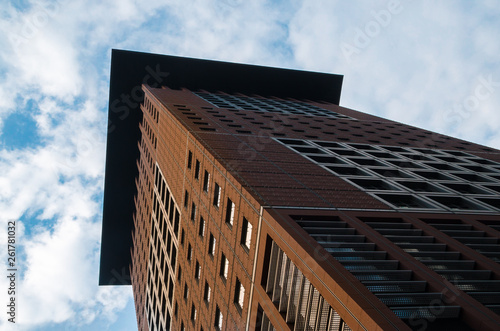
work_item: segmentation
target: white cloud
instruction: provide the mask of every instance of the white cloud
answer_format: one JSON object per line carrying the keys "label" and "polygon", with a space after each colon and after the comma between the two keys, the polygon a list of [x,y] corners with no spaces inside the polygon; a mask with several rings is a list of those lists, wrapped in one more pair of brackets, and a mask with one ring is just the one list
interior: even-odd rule
{"label": "white cloud", "polygon": [[[468,111],[457,111],[456,107],[475,94],[483,76],[500,83],[500,70],[496,64],[500,46],[497,2],[489,0],[479,4],[449,1],[401,1],[401,7],[384,24],[379,15],[390,10],[389,1],[353,2],[323,0],[282,2],[227,0],[167,1],[107,0],[60,2],[32,1],[30,7],[21,11],[8,4],[0,8],[0,124],[12,111],[31,111],[43,143],[35,148],[0,152],[0,208],[5,219],[18,219],[23,215],[30,215],[29,234],[21,236],[26,259],[21,283],[22,313],[26,328],[64,321],[81,325],[103,317],[112,320],[130,298],[128,289],[96,287],[100,230],[100,197],[102,193],[110,48],[123,48],[169,54],[289,67],[345,74],[341,105],[494,146],[500,147],[500,87],[495,87],[486,98],[481,98],[479,106]],[[342,50],[346,43],[357,50],[350,57]],[[359,32],[370,35],[362,44]],[[6,280],[0,279],[0,288],[5,288]]]}
{"label": "white cloud", "polygon": [[[399,1],[401,8],[384,21],[380,18],[381,12],[389,13],[389,1],[375,1],[363,10],[355,12],[347,11],[348,6],[338,2],[322,1],[312,2],[306,1],[290,23],[290,42],[293,46],[297,62],[305,68],[329,71],[345,75],[343,92],[341,102],[345,106],[418,126],[482,143],[496,141],[486,137],[487,132],[500,132],[500,122],[497,115],[490,110],[500,107],[500,90],[492,93],[489,100],[481,104],[474,115],[473,121],[463,121],[459,124],[443,121],[444,116],[457,103],[468,97],[482,75],[492,75],[496,81],[500,81],[500,68],[495,64],[500,44],[496,35],[500,24],[492,18],[498,9],[485,8],[478,4],[461,3],[458,7],[455,2]],[[342,52],[344,44],[350,44],[356,51]]]}

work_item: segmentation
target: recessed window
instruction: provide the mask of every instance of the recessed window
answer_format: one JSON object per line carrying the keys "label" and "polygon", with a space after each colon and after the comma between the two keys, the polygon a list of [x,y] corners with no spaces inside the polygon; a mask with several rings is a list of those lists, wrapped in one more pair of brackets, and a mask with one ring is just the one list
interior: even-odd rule
{"label": "recessed window", "polygon": [[485,185],[483,186],[489,189],[497,192],[500,193],[500,186],[490,185]]}
{"label": "recessed window", "polygon": [[367,190],[392,190],[401,191],[401,189],[383,180],[377,179],[369,179],[351,178],[350,181]]}
{"label": "recessed window", "polygon": [[198,231],[199,236],[203,237],[205,232],[205,223],[204,218],[200,216],[199,229],[199,233]]}
{"label": "recessed window", "polygon": [[183,296],[186,301],[189,296],[189,289],[186,283],[184,285],[184,294]]}
{"label": "recessed window", "polygon": [[306,155],[310,158],[319,163],[332,164],[344,164],[347,163],[337,157],[331,156],[322,156],[310,155]]}
{"label": "recessed window", "polygon": [[192,203],[191,214],[191,220],[194,222],[196,218],[196,205],[193,201]]}
{"label": "recessed window", "polygon": [[475,186],[465,183],[443,183],[441,184],[456,191],[463,194],[490,194],[489,192],[485,190]]}
{"label": "recessed window", "polygon": [[429,198],[451,209],[470,210],[480,210],[487,209],[470,200],[460,197],[437,196],[429,196]]}
{"label": "recessed window", "polygon": [[407,161],[386,161],[398,167],[403,168],[421,168],[423,167],[413,162]]}
{"label": "recessed window", "polygon": [[188,207],[189,197],[189,193],[186,189],[184,199],[184,206],[187,210]]}
{"label": "recessed window", "polygon": [[192,163],[192,152],[190,151],[188,151],[188,155],[187,168],[190,169],[191,169]]}
{"label": "recessed window", "polygon": [[302,140],[290,139],[279,139],[279,141],[287,145],[308,145],[307,143]]}
{"label": "recessed window", "polygon": [[400,170],[394,169],[370,169],[375,172],[376,172],[380,175],[387,178],[406,178],[413,177],[407,173]]}
{"label": "recessed window", "polygon": [[225,221],[228,225],[233,226],[234,217],[235,209],[235,205],[229,197],[227,200],[226,212]]}
{"label": "recessed window", "polygon": [[211,298],[211,289],[208,283],[209,282],[205,282],[204,292],[204,296],[203,297],[205,302],[208,303],[210,302]]}
{"label": "recessed window", "polygon": [[204,174],[203,185],[203,190],[204,192],[208,192],[209,188],[210,174],[205,170]]}
{"label": "recessed window", "polygon": [[441,170],[459,170],[457,167],[444,163],[426,162],[424,164],[433,168]]}
{"label": "recessed window", "polygon": [[187,257],[187,261],[191,261],[192,257],[192,248],[191,244],[188,244]]}
{"label": "recessed window", "polygon": [[466,173],[451,173],[454,175],[468,181],[473,182],[491,182],[491,180],[476,174]]}
{"label": "recessed window", "polygon": [[229,265],[229,261],[228,260],[224,254],[221,255],[220,272],[220,276],[225,280],[227,280],[228,274]]}
{"label": "recessed window", "polygon": [[198,160],[196,160],[195,165],[195,175],[194,175],[197,180],[199,179],[200,171],[200,161]]}
{"label": "recessed window", "polygon": [[215,316],[214,325],[217,330],[222,330],[223,320],[223,316],[217,304],[216,307]]}
{"label": "recessed window", "polygon": [[369,176],[373,177],[371,174],[359,168],[349,167],[331,166],[327,166],[327,168],[331,170],[337,174],[342,175],[362,176]]}
{"label": "recessed window", "polygon": [[318,148],[312,147],[293,147],[297,152],[301,153],[318,154],[325,154],[327,153]]}
{"label": "recessed window", "polygon": [[196,321],[197,313],[196,309],[193,303],[191,311],[191,321],[194,323]]}
{"label": "recessed window", "polygon": [[495,208],[500,209],[500,199],[488,198],[478,198],[476,199],[491,206]]}
{"label": "recessed window", "polygon": [[402,185],[413,191],[418,192],[447,192],[446,190],[430,183],[427,181],[399,181],[398,184]]}
{"label": "recessed window", "polygon": [[215,250],[216,240],[212,233],[210,234],[208,250],[208,254],[213,257],[215,254]]}
{"label": "recessed window", "polygon": [[398,208],[435,208],[435,207],[423,200],[412,195],[398,194],[377,194],[377,196]]}
{"label": "recessed window", "polygon": [[215,182],[214,189],[213,204],[214,206],[219,207],[220,205],[220,187],[217,182],[216,184]]}
{"label": "recessed window", "polygon": [[198,261],[196,261],[195,270],[195,275],[194,275],[196,280],[199,280],[201,275],[201,266]]}
{"label": "recessed window", "polygon": [[235,288],[234,301],[237,306],[240,310],[243,309],[244,304],[245,290],[245,289],[238,278],[236,278]]}
{"label": "recessed window", "polygon": [[252,225],[244,216],[243,218],[242,227],[241,240],[240,242],[245,248],[250,249],[251,240],[252,232]]}
{"label": "recessed window", "polygon": [[349,160],[357,164],[361,165],[380,166],[385,166],[387,165],[374,159],[364,158],[349,158]]}

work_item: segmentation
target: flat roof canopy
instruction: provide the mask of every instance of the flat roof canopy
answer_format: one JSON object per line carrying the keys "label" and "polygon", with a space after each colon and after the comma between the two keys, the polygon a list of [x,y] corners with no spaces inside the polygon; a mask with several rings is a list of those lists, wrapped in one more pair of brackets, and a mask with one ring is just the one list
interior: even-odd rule
{"label": "flat roof canopy", "polygon": [[143,100],[142,83],[154,87],[167,86],[174,89],[183,87],[192,90],[223,91],[227,93],[237,92],[247,94],[322,101],[339,104],[343,76],[337,75],[224,62],[154,54],[121,50],[112,50],[108,118],[102,234],[99,285],[131,285],[129,267],[131,260],[132,234],[134,229],[133,214],[135,209],[134,198],[136,191],[135,179],[139,173],[135,163],[140,154],[137,146],[140,136],[139,124],[143,118],[139,106]]}

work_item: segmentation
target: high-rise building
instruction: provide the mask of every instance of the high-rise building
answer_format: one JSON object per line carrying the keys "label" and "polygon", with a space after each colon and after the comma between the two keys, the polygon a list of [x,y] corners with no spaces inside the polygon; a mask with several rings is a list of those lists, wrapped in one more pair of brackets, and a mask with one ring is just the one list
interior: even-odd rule
{"label": "high-rise building", "polygon": [[342,76],[114,50],[112,56],[100,280],[101,285],[132,284],[139,330],[436,330],[500,330],[500,151],[339,106]]}

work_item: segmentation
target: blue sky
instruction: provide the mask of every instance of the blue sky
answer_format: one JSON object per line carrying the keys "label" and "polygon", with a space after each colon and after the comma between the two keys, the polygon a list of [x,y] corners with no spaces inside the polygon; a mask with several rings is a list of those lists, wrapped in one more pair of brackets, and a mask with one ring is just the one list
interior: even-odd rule
{"label": "blue sky", "polygon": [[[500,8],[496,1],[413,1],[409,0],[371,1],[298,0],[282,1],[260,0],[187,0],[149,1],[119,0],[27,1],[4,2],[0,8],[0,148],[0,244],[4,248],[7,240],[6,225],[8,220],[17,220],[18,278],[18,322],[15,326],[7,323],[5,315],[0,318],[0,330],[137,330],[130,287],[97,287],[98,274],[110,57],[111,48],[115,48],[335,73],[345,75],[341,105],[500,149],[500,68],[498,58],[500,51]],[[0,277],[0,305],[7,302],[5,277]],[[1,261],[6,264],[5,252]]]}

